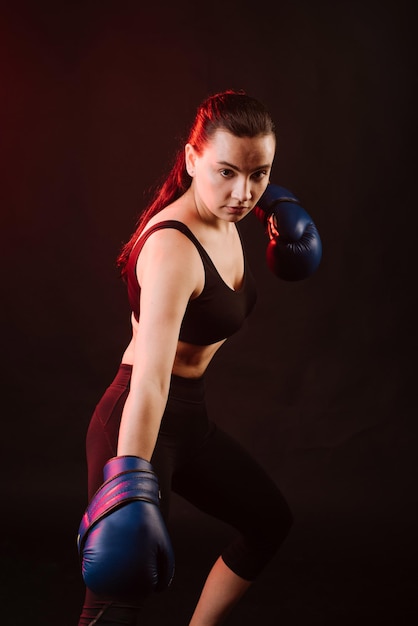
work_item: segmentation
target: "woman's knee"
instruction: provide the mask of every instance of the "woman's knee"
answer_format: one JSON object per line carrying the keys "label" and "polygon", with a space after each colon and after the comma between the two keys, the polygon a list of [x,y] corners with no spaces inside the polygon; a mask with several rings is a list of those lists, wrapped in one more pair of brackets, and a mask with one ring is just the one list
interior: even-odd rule
{"label": "woman's knee", "polygon": [[293,514],[287,502],[279,490],[260,506],[259,514],[256,518],[256,526],[253,530],[252,535],[260,538],[261,542],[271,547],[271,550],[277,551],[289,533],[293,525],[294,521]]}

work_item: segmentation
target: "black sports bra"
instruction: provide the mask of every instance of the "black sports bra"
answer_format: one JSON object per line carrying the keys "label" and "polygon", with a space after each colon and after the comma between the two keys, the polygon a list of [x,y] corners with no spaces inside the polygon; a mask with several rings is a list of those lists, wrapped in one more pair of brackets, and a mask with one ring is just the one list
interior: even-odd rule
{"label": "black sports bra", "polygon": [[206,251],[195,236],[185,224],[176,220],[166,220],[158,223],[151,227],[140,236],[131,253],[127,264],[126,277],[129,303],[136,319],[139,320],[140,287],[136,275],[136,266],[138,257],[145,242],[152,233],[163,228],[173,228],[179,230],[194,243],[201,257],[205,273],[205,282],[203,290],[196,298],[189,300],[180,330],[179,339],[185,342],[197,345],[209,345],[224,339],[238,331],[253,308],[256,300],[256,290],[254,277],[247,266],[244,252],[244,274],[242,286],[237,290],[232,289],[224,282]]}

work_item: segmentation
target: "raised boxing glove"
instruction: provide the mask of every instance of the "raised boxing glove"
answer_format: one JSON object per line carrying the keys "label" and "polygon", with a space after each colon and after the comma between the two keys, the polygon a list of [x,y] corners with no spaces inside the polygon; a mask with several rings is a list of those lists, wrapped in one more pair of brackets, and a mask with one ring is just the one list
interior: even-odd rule
{"label": "raised boxing glove", "polygon": [[165,589],[169,586],[174,574],[174,555],[170,539],[159,508],[159,490],[158,479],[150,463],[142,458],[134,456],[122,456],[109,459],[104,468],[104,483],[94,495],[85,512],[80,524],[77,543],[81,561],[82,576],[87,587],[97,594],[120,598],[140,598]]}
{"label": "raised boxing glove", "polygon": [[266,252],[267,265],[276,276],[286,281],[296,281],[306,278],[315,272],[320,263],[322,255],[322,243],[317,229],[313,221],[306,211],[301,207],[297,198],[292,192],[280,186],[270,183],[255,208],[255,214],[267,228],[270,239]]}

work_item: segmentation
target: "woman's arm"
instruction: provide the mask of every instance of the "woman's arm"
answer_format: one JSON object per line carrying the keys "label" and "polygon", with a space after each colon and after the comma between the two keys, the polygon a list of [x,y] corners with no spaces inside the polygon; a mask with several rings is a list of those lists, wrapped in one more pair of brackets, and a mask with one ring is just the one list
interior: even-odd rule
{"label": "woman's arm", "polygon": [[134,349],[134,359],[130,391],[123,410],[119,434],[117,455],[135,455],[150,461],[154,449],[163,413],[166,405],[171,374],[176,351],[181,323],[190,297],[199,292],[203,285],[204,276],[202,263],[195,247],[182,233],[172,229],[164,229],[152,234],[144,245],[139,258],[137,269],[138,279],[141,285],[140,320],[137,330]]}

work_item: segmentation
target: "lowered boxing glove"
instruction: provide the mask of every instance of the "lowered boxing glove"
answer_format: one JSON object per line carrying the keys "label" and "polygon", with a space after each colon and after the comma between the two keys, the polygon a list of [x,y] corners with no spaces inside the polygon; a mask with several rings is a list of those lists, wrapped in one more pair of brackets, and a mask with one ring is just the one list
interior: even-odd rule
{"label": "lowered boxing glove", "polygon": [[255,208],[255,214],[267,228],[270,239],[266,252],[267,265],[276,276],[287,281],[296,281],[306,278],[315,272],[320,263],[322,255],[322,243],[316,227],[308,213],[300,206],[299,201],[293,193],[278,185],[269,184],[266,190]]}
{"label": "lowered boxing glove", "polygon": [[104,482],[93,497],[87,508],[81,521],[77,540],[78,550],[81,558],[82,576],[87,587],[98,594],[121,598],[144,597],[155,591],[159,592],[167,588],[170,584],[174,574],[174,555],[170,539],[159,508],[159,490],[158,479],[150,463],[142,458],[134,456],[121,456],[110,459],[104,467]]}

